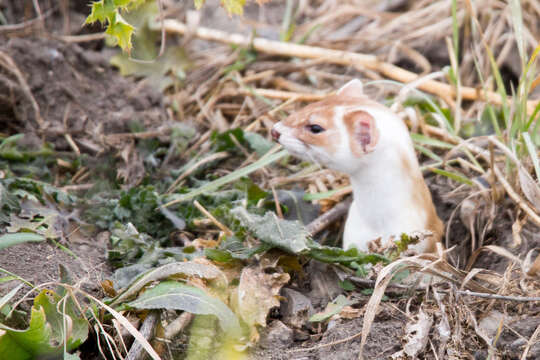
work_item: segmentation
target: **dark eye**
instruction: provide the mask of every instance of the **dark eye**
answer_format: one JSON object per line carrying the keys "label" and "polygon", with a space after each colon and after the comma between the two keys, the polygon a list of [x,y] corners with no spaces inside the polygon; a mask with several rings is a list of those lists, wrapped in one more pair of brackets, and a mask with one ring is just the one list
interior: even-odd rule
{"label": "dark eye", "polygon": [[325,131],[325,129],[319,125],[315,124],[311,124],[313,125],[307,125],[307,128],[311,133],[316,134],[320,133]]}

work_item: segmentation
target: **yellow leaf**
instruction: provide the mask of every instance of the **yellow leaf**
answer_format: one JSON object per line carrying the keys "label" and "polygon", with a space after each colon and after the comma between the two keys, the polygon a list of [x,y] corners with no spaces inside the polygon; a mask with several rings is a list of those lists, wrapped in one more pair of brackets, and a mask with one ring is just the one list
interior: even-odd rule
{"label": "yellow leaf", "polygon": [[106,31],[106,33],[116,39],[119,45],[122,49],[124,51],[130,52],[131,48],[132,48],[131,37],[134,31],[134,27],[126,22],[119,14],[116,14],[115,21],[110,24],[109,25]]}
{"label": "yellow leaf", "polygon": [[243,7],[245,4],[246,0],[221,0],[222,5],[229,14],[243,15]]}

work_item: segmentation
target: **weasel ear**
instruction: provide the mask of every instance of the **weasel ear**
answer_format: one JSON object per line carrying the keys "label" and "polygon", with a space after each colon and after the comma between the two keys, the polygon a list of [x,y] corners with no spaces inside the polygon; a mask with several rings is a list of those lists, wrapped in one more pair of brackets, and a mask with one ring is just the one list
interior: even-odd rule
{"label": "weasel ear", "polygon": [[359,157],[374,150],[379,140],[379,130],[377,129],[375,120],[372,115],[371,115],[365,111],[359,110],[345,114],[343,119],[348,131],[351,151],[354,155]]}
{"label": "weasel ear", "polygon": [[336,94],[339,95],[354,97],[360,97],[364,95],[363,90],[363,85],[360,79],[354,79],[348,82],[339,89]]}

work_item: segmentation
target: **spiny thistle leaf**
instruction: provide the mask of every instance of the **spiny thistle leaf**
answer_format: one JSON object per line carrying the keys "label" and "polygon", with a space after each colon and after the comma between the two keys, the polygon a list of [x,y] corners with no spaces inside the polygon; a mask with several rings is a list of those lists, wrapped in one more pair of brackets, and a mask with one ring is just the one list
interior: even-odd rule
{"label": "spiny thistle leaf", "polygon": [[91,24],[98,21],[103,25],[107,25],[106,33],[114,38],[123,51],[130,52],[132,45],[131,39],[135,28],[123,19],[120,13],[120,9],[131,9],[140,5],[142,1],[138,0],[100,0],[102,1],[93,2],[91,13],[86,19],[85,24]]}
{"label": "spiny thistle leaf", "polygon": [[109,2],[105,3],[104,0],[92,3],[92,9],[90,14],[85,21],[85,24],[91,24],[97,21],[104,24],[108,21],[110,16],[114,13],[114,8],[113,4]]}
{"label": "spiny thistle leaf", "polygon": [[204,4],[205,0],[194,0],[194,5],[197,10],[201,9]]}
{"label": "spiny thistle leaf", "polygon": [[118,44],[124,52],[125,51],[130,52],[132,47],[131,37],[134,31],[134,27],[126,22],[121,16],[118,12],[114,18],[114,22],[109,23],[106,33],[112,36],[117,40]]}
{"label": "spiny thistle leaf", "polygon": [[221,0],[222,5],[229,14],[243,15],[243,7],[245,4],[246,0]]}

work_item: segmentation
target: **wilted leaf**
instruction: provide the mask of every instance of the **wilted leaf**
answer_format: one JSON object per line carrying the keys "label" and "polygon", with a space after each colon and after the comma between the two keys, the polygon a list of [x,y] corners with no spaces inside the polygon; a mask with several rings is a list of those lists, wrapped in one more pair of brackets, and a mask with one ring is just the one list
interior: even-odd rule
{"label": "wilted leaf", "polygon": [[[66,304],[57,304],[62,298],[50,290],[43,290],[34,300],[29,327],[25,330],[18,330],[0,324],[0,359],[12,359],[21,360],[43,358],[56,358],[62,355],[64,351],[64,339],[67,329],[63,328],[65,323],[71,324],[66,346],[67,351],[72,351],[85,341],[88,335],[88,323],[78,312],[73,302],[70,298],[65,299]],[[59,309],[65,309],[65,313],[59,312]]]}
{"label": "wilted leaf", "polygon": [[266,326],[266,317],[271,308],[279,306],[279,294],[281,287],[290,281],[290,275],[282,272],[266,273],[264,268],[260,266],[250,266],[244,268],[241,273],[238,288],[233,294],[232,303],[236,312],[251,329],[252,338],[257,336],[256,330],[256,326]]}
{"label": "wilted leaf", "polygon": [[183,310],[194,314],[213,315],[217,317],[223,330],[235,337],[239,337],[241,333],[240,323],[232,311],[220,300],[209,295],[203,290],[174,281],[165,281],[147,290],[134,301],[127,303],[128,306],[140,309],[156,309],[160,308],[165,309]]}
{"label": "wilted leaf", "polygon": [[533,205],[538,213],[540,213],[540,187],[538,184],[524,168],[520,166],[518,170],[519,179],[521,186],[523,192],[526,197]]}
{"label": "wilted leaf", "polygon": [[349,300],[343,295],[339,295],[333,302],[328,303],[324,311],[317,313],[310,317],[309,321],[314,322],[320,322],[325,321],[329,319],[333,316],[337,314],[346,306],[353,304],[353,302]]}
{"label": "wilted leaf", "polygon": [[433,323],[433,319],[420,308],[418,315],[414,317],[412,321],[408,322],[405,327],[405,332],[403,350],[410,358],[416,358],[426,347],[429,337],[429,332]]}
{"label": "wilted leaf", "polygon": [[57,210],[51,206],[47,207],[32,201],[28,201],[23,204],[23,211],[20,215],[21,217],[12,214],[9,221],[10,225],[7,227],[7,231],[11,233],[21,232],[33,232],[52,239],[58,238],[62,233],[65,217]]}

